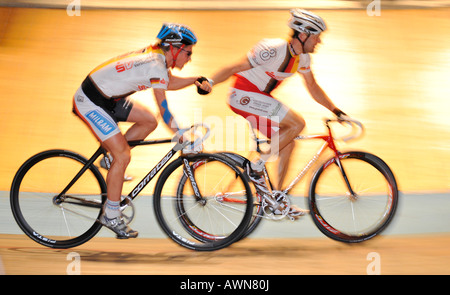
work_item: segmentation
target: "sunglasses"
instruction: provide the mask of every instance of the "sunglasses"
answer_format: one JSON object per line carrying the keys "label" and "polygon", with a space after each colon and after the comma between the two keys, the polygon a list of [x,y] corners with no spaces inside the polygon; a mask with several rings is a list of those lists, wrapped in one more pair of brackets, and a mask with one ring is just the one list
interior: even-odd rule
{"label": "sunglasses", "polygon": [[187,56],[190,57],[192,55],[192,51],[189,51],[182,48],[179,48],[183,51],[185,51]]}

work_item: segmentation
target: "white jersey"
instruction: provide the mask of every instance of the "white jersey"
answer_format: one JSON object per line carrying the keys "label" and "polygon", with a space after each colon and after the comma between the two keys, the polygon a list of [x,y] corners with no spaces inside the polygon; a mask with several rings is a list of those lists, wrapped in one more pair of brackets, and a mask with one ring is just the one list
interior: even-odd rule
{"label": "white jersey", "polygon": [[96,88],[102,93],[104,97],[116,99],[123,98],[135,92],[149,88],[158,88],[167,89],[169,81],[169,73],[167,68],[163,51],[158,47],[153,47],[149,46],[141,50],[127,53],[112,59],[102,64],[93,70],[89,75]]}
{"label": "white jersey", "polygon": [[164,52],[158,47],[150,47],[141,50],[127,53],[107,61],[97,67],[89,74],[75,94],[73,102],[73,110],[90,128],[98,139],[102,142],[121,132],[117,123],[121,121],[127,121],[129,115],[133,107],[133,102],[126,97],[132,94],[132,93],[152,87],[155,88],[167,89],[169,81],[169,72],[166,66]]}
{"label": "white jersey", "polygon": [[281,39],[263,39],[250,50],[247,55],[249,61],[253,68],[249,70],[238,73],[237,75],[245,78],[254,85],[262,92],[269,93],[274,89],[285,79],[297,72],[302,73],[310,72],[310,58],[309,54],[294,55],[294,54],[288,41]]}

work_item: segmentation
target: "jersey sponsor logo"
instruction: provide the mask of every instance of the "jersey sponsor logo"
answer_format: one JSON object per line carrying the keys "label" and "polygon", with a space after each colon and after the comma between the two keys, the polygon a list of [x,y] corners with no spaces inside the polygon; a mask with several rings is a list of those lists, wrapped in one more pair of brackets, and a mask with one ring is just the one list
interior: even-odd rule
{"label": "jersey sponsor logo", "polygon": [[134,67],[138,67],[142,65],[144,65],[153,61],[156,60],[156,56],[149,55],[151,56],[147,56],[143,58],[139,59],[134,62]]}
{"label": "jersey sponsor logo", "polygon": [[155,78],[150,78],[150,82],[152,85],[161,84],[165,85],[167,83],[165,79]]}
{"label": "jersey sponsor logo", "polygon": [[278,81],[283,80],[291,76],[293,74],[291,73],[286,73],[276,72],[278,73],[266,71],[265,73],[270,77]]}
{"label": "jersey sponsor logo", "polygon": [[[131,69],[134,67],[139,67],[139,66],[147,64],[155,60],[156,60],[156,56],[146,56],[143,58],[136,58],[135,60],[127,61],[124,62],[118,61],[115,68],[118,73],[120,73]],[[124,58],[126,56],[125,54]]]}
{"label": "jersey sponsor logo", "polygon": [[134,61],[131,61],[127,62],[118,62],[115,68],[118,73],[123,72],[132,68],[134,63]]}
{"label": "jersey sponsor logo", "polygon": [[246,96],[245,96],[240,99],[240,103],[241,105],[245,105],[249,104],[250,100],[250,97]]}
{"label": "jersey sponsor logo", "polygon": [[109,119],[105,118],[102,114],[95,110],[93,110],[87,113],[86,113],[85,117],[94,124],[94,126],[98,129],[105,135],[107,135],[112,132],[115,128],[115,124],[112,123]]}

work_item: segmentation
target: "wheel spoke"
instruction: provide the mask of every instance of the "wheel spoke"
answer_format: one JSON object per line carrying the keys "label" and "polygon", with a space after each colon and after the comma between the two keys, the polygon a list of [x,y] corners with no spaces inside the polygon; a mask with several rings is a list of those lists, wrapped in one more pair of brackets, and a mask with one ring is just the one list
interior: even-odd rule
{"label": "wheel spoke", "polygon": [[[398,192],[395,180],[388,166],[379,158],[367,153],[355,152],[341,161],[342,167],[339,168],[335,165],[324,165],[313,178],[310,193],[310,206],[314,212],[319,212],[313,215],[314,222],[324,234],[334,239],[346,242],[359,242],[377,235],[384,229],[393,217],[397,203]],[[344,181],[341,174],[344,167],[348,182]],[[353,194],[348,191],[348,183],[352,184]]]}
{"label": "wheel spoke", "polygon": [[[68,248],[77,246],[87,241],[95,235],[102,226],[96,221],[100,213],[102,200],[106,191],[106,185],[100,172],[93,165],[86,169],[82,169],[88,161],[84,158],[72,152],[55,150],[40,153],[26,161],[19,170],[14,179],[11,191],[11,202],[14,216],[21,229],[32,239],[43,245],[55,248]],[[58,200],[54,200],[64,189],[70,187],[68,191]],[[71,180],[78,174],[76,181]],[[79,172],[84,170],[84,174]]]}
{"label": "wheel spoke", "polygon": [[[203,153],[190,159],[198,191],[203,195],[201,202],[195,200],[192,185],[189,178],[183,171],[177,160],[171,163],[162,173],[155,188],[154,205],[158,222],[167,235],[182,246],[192,249],[205,251],[216,250],[227,246],[240,238],[245,231],[252,216],[252,202],[251,191],[248,183],[236,167],[224,158]],[[242,202],[227,202],[219,197],[223,195],[227,196],[232,194],[234,199],[242,199]],[[239,195],[235,192],[244,192]]]}

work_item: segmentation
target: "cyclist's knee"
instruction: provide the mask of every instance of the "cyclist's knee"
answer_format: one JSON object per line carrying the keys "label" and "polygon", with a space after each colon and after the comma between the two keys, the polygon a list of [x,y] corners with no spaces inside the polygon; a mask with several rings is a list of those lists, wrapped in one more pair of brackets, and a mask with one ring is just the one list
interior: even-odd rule
{"label": "cyclist's knee", "polygon": [[158,121],[151,111],[146,107],[137,103],[135,103],[131,112],[127,120],[129,122],[134,122],[135,124],[136,125],[140,127],[142,131],[146,131],[148,134],[154,130],[155,130],[158,125]]}
{"label": "cyclist's knee", "polygon": [[116,153],[111,156],[113,156],[113,160],[112,164],[121,168],[124,169],[127,167],[131,160],[131,154],[129,149],[125,150],[120,152],[121,153]]}
{"label": "cyclist's knee", "polygon": [[291,154],[295,147],[295,141],[293,141],[289,142],[284,148],[283,151],[289,154]]}
{"label": "cyclist's knee", "polygon": [[117,145],[115,149],[110,151],[111,154],[113,159],[112,164],[116,167],[123,169],[127,167],[131,160],[131,150],[128,144],[126,144],[120,147],[118,147]]}
{"label": "cyclist's knee", "polygon": [[158,124],[158,122],[156,118],[151,114],[147,116],[142,120],[136,123],[144,127],[148,134],[149,134],[157,128]]}
{"label": "cyclist's knee", "polygon": [[282,122],[282,128],[284,128],[288,129],[294,133],[295,134],[299,134],[303,130],[306,125],[306,123],[302,116],[301,116],[297,114],[292,111],[289,111],[289,112]]}
{"label": "cyclist's knee", "polygon": [[146,117],[145,124],[152,132],[158,126],[158,122],[154,115],[152,114]]}
{"label": "cyclist's knee", "polygon": [[296,118],[296,123],[294,127],[296,129],[296,133],[298,134],[302,132],[301,131],[305,128],[306,124],[306,123],[303,117],[297,115]]}

